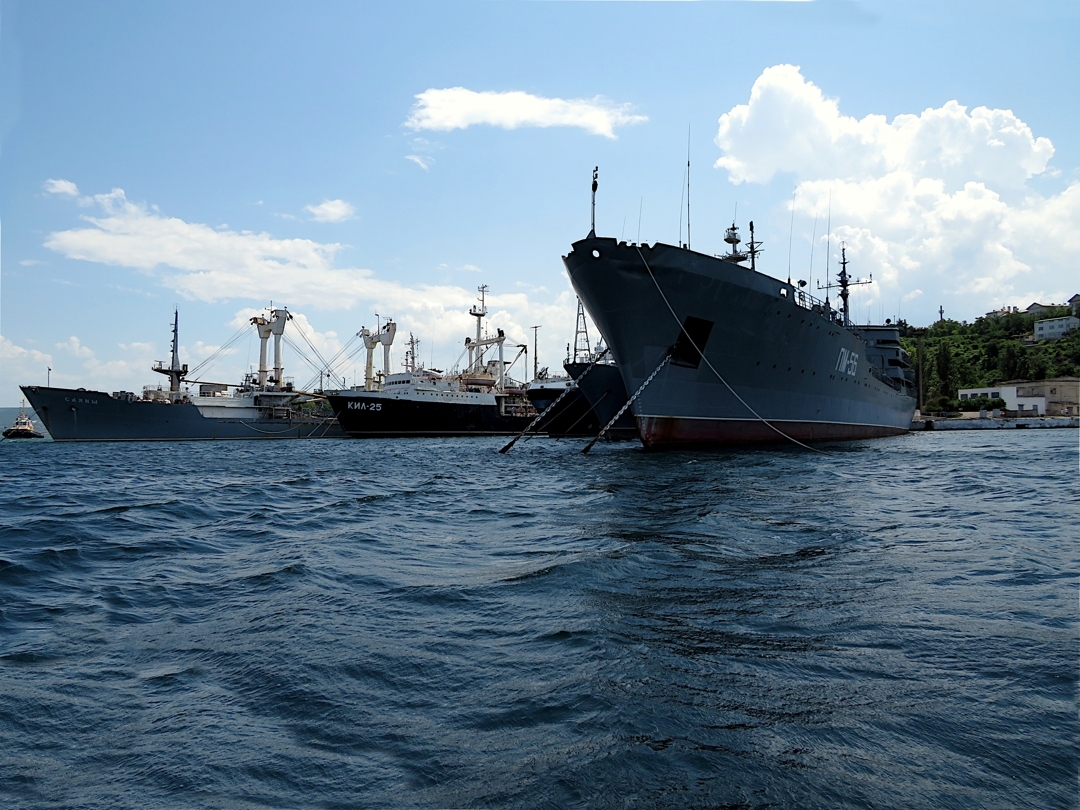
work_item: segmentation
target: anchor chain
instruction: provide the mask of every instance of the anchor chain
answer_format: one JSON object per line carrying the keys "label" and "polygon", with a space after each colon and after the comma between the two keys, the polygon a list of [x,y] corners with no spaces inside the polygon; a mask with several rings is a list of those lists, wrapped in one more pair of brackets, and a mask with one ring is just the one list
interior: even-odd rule
{"label": "anchor chain", "polygon": [[582,374],[565,390],[519,434],[511,440],[508,444],[501,448],[499,452],[503,454],[507,453],[510,449],[536,425],[564,398],[570,393],[578,388],[578,382],[586,376],[607,353],[610,349],[606,348],[598,354]]}
{"label": "anchor chain", "polygon": [[665,355],[660,363],[635,392],[619,410],[613,418],[601,429],[600,433],[583,448],[582,454],[587,454],[595,444],[615,423],[625,412],[651,382],[661,370],[670,360],[670,355]]}

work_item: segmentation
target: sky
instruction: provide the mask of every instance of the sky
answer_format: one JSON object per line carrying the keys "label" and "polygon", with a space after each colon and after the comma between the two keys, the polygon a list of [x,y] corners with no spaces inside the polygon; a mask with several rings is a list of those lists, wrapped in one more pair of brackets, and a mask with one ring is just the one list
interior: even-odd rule
{"label": "sky", "polygon": [[[20,383],[135,391],[163,380],[149,366],[168,357],[174,307],[179,311],[181,359],[196,366],[240,333],[203,379],[235,383],[259,358],[249,318],[272,303],[294,313],[287,335],[308,355],[334,356],[360,329],[393,317],[398,324],[395,365],[411,331],[425,365],[444,369],[460,362],[479,285],[488,285],[489,324],[530,349],[511,374],[531,378],[533,327],[538,325],[539,364],[558,371],[574,331],[576,301],[560,258],[589,231],[591,170],[598,166],[597,233],[631,241],[679,243],[686,233],[686,164],[689,156],[691,248],[719,254],[726,225],[753,222],[764,247],[758,270],[822,284],[845,243],[852,274],[875,280],[852,293],[852,314],[859,323],[899,317],[920,326],[944,316],[970,321],[995,308],[1064,301],[1080,290],[1080,49],[1080,5],[1072,2],[417,2],[0,2],[0,406],[18,405]],[[317,373],[288,345],[285,372],[303,387]],[[350,384],[363,378],[361,358],[336,370]]]}

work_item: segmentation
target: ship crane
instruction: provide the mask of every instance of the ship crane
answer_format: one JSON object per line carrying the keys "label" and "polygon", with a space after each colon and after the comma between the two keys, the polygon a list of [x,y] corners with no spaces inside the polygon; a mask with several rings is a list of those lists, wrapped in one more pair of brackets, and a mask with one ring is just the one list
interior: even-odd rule
{"label": "ship crane", "polygon": [[365,327],[359,333],[363,340],[366,351],[365,380],[365,391],[372,391],[377,390],[377,383],[374,368],[374,351],[381,343],[384,351],[384,359],[383,376],[389,376],[390,370],[390,351],[396,332],[396,323],[392,320],[388,320],[375,334]]}
{"label": "ship crane", "polygon": [[256,327],[260,340],[260,359],[258,384],[261,389],[266,389],[268,381],[268,370],[267,366],[268,354],[268,342],[270,337],[274,336],[274,375],[269,380],[275,384],[280,390],[283,386],[283,366],[281,348],[281,342],[286,322],[292,318],[291,314],[285,309],[272,309],[270,318],[259,316],[251,317],[250,322]]}

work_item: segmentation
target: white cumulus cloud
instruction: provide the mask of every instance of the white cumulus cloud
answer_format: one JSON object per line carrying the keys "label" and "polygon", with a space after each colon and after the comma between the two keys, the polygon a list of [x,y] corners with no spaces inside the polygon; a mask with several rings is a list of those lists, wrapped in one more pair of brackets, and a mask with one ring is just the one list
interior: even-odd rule
{"label": "white cumulus cloud", "polygon": [[405,125],[412,129],[446,131],[484,124],[503,128],[568,126],[581,128],[590,133],[614,139],[616,127],[646,122],[647,116],[632,113],[630,104],[616,104],[601,97],[568,100],[542,97],[519,91],[500,92],[488,91],[479,92],[460,87],[441,89],[429,89],[416,96],[417,101]]}
{"label": "white cumulus cloud", "polygon": [[34,349],[28,349],[18,345],[3,335],[0,335],[0,406],[15,406],[23,399],[18,385],[36,384],[43,385],[49,380],[48,368],[55,366],[51,355]]}
{"label": "white cumulus cloud", "polygon": [[43,185],[46,192],[52,194],[57,194],[65,196],[77,197],[79,193],[77,186],[74,182],[62,179],[47,179]]}
{"label": "white cumulus cloud", "polygon": [[850,117],[792,64],[767,68],[754,83],[749,100],[720,115],[716,143],[723,153],[714,165],[727,171],[731,183],[764,183],[786,173],[795,179],[797,212],[824,219],[831,206],[833,246],[843,239],[860,274],[873,273],[878,285],[876,295],[892,302],[913,289],[926,290],[918,305],[934,309],[946,296],[957,296],[947,308],[970,317],[1005,303],[1026,305],[1037,298],[1063,300],[1076,291],[1075,269],[1080,257],[1080,184],[1047,198],[1037,193],[1026,181],[1047,172],[1055,149],[1047,137],[1037,137],[1013,111],[976,107],[970,110],[955,100],[913,115]]}
{"label": "white cumulus cloud", "polygon": [[[467,310],[476,302],[476,291],[449,284],[407,284],[378,278],[368,269],[338,266],[336,259],[341,245],[304,239],[282,239],[266,233],[220,229],[164,215],[154,207],[129,200],[121,188],[83,199],[96,211],[80,215],[83,225],[49,234],[44,246],[68,258],[139,270],[158,278],[164,286],[190,300],[209,302],[240,300],[264,305],[267,300],[287,302],[297,322],[324,355],[335,353],[342,343],[333,332],[318,333],[298,311],[301,306],[333,311],[354,309],[397,318],[400,336],[412,331],[425,342],[424,357],[428,361],[432,341],[442,352],[459,352],[463,337],[476,328]],[[488,292],[489,328],[503,328],[513,340],[524,340],[532,323],[550,324],[551,328],[542,338],[551,345],[541,347],[548,356],[561,358],[562,330],[573,325],[574,301],[568,289],[541,302],[519,292],[502,294]],[[76,338],[62,344],[65,354],[89,362],[96,357]],[[358,316],[351,328],[375,327],[373,316]],[[196,361],[212,347],[196,347],[187,356]],[[257,312],[244,310],[237,315],[236,328]],[[103,364],[90,365],[86,371],[103,370]],[[477,272],[475,265],[465,264],[460,269]]]}
{"label": "white cumulus cloud", "polygon": [[335,223],[344,221],[354,216],[355,210],[351,204],[343,200],[327,200],[318,205],[308,205],[304,209],[312,214],[312,219],[319,222],[326,222]]}

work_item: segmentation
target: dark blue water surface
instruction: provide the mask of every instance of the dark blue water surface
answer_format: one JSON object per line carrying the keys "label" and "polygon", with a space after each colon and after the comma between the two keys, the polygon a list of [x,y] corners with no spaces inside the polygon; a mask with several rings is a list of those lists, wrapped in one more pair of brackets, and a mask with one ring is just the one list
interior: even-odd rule
{"label": "dark blue water surface", "polygon": [[649,454],[630,444],[601,446],[585,457],[574,443],[535,439],[502,456],[499,439],[125,444],[0,443],[0,804],[16,807],[601,807],[1038,808],[1078,805],[1077,679],[1080,494],[1076,429],[923,434],[829,448],[827,456],[795,449],[705,454]]}

